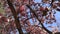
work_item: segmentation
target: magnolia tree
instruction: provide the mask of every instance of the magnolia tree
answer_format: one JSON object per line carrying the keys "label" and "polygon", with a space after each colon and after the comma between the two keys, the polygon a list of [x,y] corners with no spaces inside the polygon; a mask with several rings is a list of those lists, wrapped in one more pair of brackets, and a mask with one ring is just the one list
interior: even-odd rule
{"label": "magnolia tree", "polygon": [[[37,0],[35,3],[35,0],[1,0],[2,6],[3,4],[3,9],[5,10],[5,14],[0,16],[0,20],[1,24],[0,22],[1,26],[2,26],[3,26],[1,30],[0,29],[1,34],[55,34],[59,34],[59,28],[58,30],[59,26],[59,25],[55,27],[53,26],[48,26],[48,28],[45,26],[48,25],[50,25],[54,23],[58,23],[55,21],[57,21],[55,17],[56,11],[60,11],[60,2],[59,1],[51,0],[40,0],[42,1],[38,3]],[[51,28],[51,30],[47,29],[50,28]],[[4,25],[2,25],[2,24],[3,24]],[[47,25],[45,25],[45,24],[46,24]],[[5,33],[3,33],[3,32],[4,32]]]}

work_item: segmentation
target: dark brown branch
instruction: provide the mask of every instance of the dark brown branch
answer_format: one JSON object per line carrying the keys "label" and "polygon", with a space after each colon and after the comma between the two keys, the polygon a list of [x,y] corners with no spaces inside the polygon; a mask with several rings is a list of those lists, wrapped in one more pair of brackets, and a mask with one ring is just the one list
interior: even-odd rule
{"label": "dark brown branch", "polygon": [[52,0],[51,3],[51,8],[53,6],[53,2],[56,0]]}
{"label": "dark brown branch", "polygon": [[28,5],[26,5],[36,17],[42,26],[42,28],[48,32],[50,34],[51,34],[53,33],[44,27],[44,26],[39,19],[37,15],[33,9]]}
{"label": "dark brown branch", "polygon": [[56,32],[58,33],[54,33],[56,34],[60,34],[60,32]]}
{"label": "dark brown branch", "polygon": [[19,32],[19,34],[23,34],[23,32],[21,28],[21,25],[18,18],[17,19],[17,14],[11,2],[9,1],[11,0],[7,0],[9,6],[13,15],[15,19],[15,23],[17,28]]}

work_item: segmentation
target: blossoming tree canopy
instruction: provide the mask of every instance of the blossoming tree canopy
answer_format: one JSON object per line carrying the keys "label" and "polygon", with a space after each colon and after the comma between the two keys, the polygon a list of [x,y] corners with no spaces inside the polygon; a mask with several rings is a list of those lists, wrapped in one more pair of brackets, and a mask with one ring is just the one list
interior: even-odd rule
{"label": "blossoming tree canopy", "polygon": [[[7,0],[1,0],[0,2],[1,2],[3,6],[0,6],[4,8],[0,8],[5,10],[5,12],[4,10],[5,14],[1,14],[0,12],[0,33],[5,34],[22,34],[20,33],[25,34],[50,34],[55,33],[56,34],[56,32],[59,33],[60,31],[60,25],[59,27],[60,23],[60,20],[59,22],[60,18],[60,2],[59,1],[51,0],[9,0],[11,1]],[[2,1],[3,1],[3,2],[2,3]],[[13,9],[12,10],[12,8],[13,8]],[[59,11],[59,12],[58,13],[58,11]]]}

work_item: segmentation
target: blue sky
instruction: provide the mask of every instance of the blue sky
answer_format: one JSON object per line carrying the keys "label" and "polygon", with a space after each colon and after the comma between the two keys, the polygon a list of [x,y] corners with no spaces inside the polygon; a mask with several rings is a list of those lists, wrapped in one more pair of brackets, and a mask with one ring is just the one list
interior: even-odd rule
{"label": "blue sky", "polygon": [[[47,26],[52,26],[57,27],[57,25],[60,25],[60,12],[58,11],[56,11],[55,17],[57,21],[56,23],[50,24],[45,24],[44,22],[44,25],[47,29],[51,31],[52,29]],[[38,3],[39,3],[43,0],[36,0],[33,2]],[[32,20],[29,21],[32,23]],[[47,4],[48,6],[50,5],[48,4]],[[44,6],[46,6],[45,4]],[[59,27],[59,29],[60,29],[60,28]]]}
{"label": "blue sky", "polygon": [[[60,12],[58,11],[56,11],[55,17],[57,21],[56,23],[50,24],[45,24],[44,22],[44,25],[47,29],[51,31],[53,29],[48,27],[48,26],[52,26],[57,27],[58,24],[59,26],[59,32],[60,30]],[[43,0],[36,0],[33,2],[38,3],[39,3]],[[30,21],[33,26],[33,22],[31,18]],[[16,33],[18,34],[18,32]]]}
{"label": "blue sky", "polygon": [[34,0],[35,3],[41,3],[42,0]]}

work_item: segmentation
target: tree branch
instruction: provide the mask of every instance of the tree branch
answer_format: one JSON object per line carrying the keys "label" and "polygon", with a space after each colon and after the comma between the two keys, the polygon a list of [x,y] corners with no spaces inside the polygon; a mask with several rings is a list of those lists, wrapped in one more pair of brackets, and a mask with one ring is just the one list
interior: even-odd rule
{"label": "tree branch", "polygon": [[17,19],[17,14],[13,6],[13,5],[10,0],[7,0],[9,6],[13,15],[15,19],[15,23],[17,28],[19,32],[19,34],[23,34],[23,32],[21,28],[21,25],[18,18]]}
{"label": "tree branch", "polygon": [[48,32],[50,34],[51,34],[53,33],[44,27],[44,26],[39,19],[37,15],[33,9],[28,5],[26,5],[36,17],[42,26],[42,28]]}

